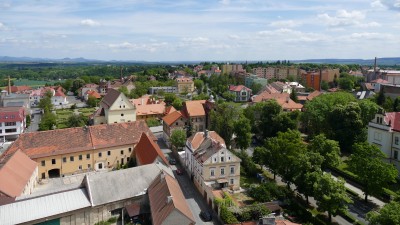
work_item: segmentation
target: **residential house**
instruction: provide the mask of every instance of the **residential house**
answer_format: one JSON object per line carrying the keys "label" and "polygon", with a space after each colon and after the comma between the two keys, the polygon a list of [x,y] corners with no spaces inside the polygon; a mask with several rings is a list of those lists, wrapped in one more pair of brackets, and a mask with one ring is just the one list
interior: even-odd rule
{"label": "residential house", "polygon": [[400,112],[393,112],[385,113],[384,111],[380,111],[375,117],[368,125],[368,136],[367,141],[371,144],[376,146],[384,153],[386,157],[386,161],[395,165],[400,172]]}
{"label": "residential house", "polygon": [[285,82],[285,84],[290,86],[293,91],[293,89],[297,92],[305,92],[305,87],[298,82]]}
{"label": "residential house", "polygon": [[153,225],[193,225],[196,223],[194,219],[193,215],[180,188],[179,184],[176,179],[167,173],[160,173],[154,180],[148,189],[148,195],[149,199]]}
{"label": "residential house", "polygon": [[10,87],[11,91],[10,93],[24,94],[28,91],[32,90],[32,87],[24,85],[22,86],[12,86]]}
{"label": "residential house", "polygon": [[235,85],[230,85],[229,88],[229,92],[235,95],[235,97],[234,101],[237,102],[245,102],[249,101],[250,98],[252,93],[252,90],[243,85],[233,86]]}
{"label": "residential house", "polygon": [[192,78],[186,77],[181,77],[183,78],[178,78],[176,79],[177,83],[177,87],[178,93],[182,94],[183,93],[190,93],[194,91],[194,82]]}
{"label": "residential house", "polygon": [[133,99],[129,100],[135,105],[136,109],[136,120],[153,118],[156,119],[161,119],[165,114],[166,109],[166,105],[164,101],[155,99],[151,96],[149,95],[145,95],[137,99]]}
{"label": "residential house", "polygon": [[26,123],[26,116],[25,109],[22,107],[0,107],[0,141],[10,140],[14,140],[18,138],[18,136],[24,132],[25,131]]}
{"label": "residential house", "polygon": [[104,97],[100,103],[100,108],[92,114],[93,124],[101,124],[122,123],[127,122],[131,122],[136,121],[136,109],[135,105],[131,103],[127,97],[122,93],[114,89],[109,89],[107,94]]}
{"label": "residential house", "polygon": [[303,106],[304,105],[295,102],[291,99],[290,98],[290,94],[288,93],[272,93],[272,94],[266,91],[258,95],[253,98],[252,101],[253,102],[255,103],[260,102],[271,100],[273,99],[277,101],[277,103],[281,106],[284,111],[289,111],[302,110]]}
{"label": "residential house", "polygon": [[50,92],[51,94],[51,102],[55,107],[59,106],[66,105],[70,102],[68,102],[66,96],[64,93],[64,89],[60,86],[56,86],[58,87],[43,87],[32,91],[29,96],[30,103],[31,107],[35,107],[39,105],[40,100],[44,98],[46,94],[46,93]]}
{"label": "residential house", "polygon": [[289,95],[292,91],[292,86],[291,88],[290,84],[278,81],[276,82],[274,82],[269,85],[271,86],[280,93],[289,93]]}
{"label": "residential house", "polygon": [[193,135],[187,140],[185,148],[185,166],[195,185],[203,196],[209,202],[210,206],[214,200],[212,192],[215,189],[229,188],[232,190],[238,190],[240,187],[240,164],[241,160],[226,148],[224,140],[214,131],[207,131],[203,132],[198,132]]}
{"label": "residential house", "polygon": [[85,101],[88,101],[90,97],[97,99],[101,99],[101,95],[95,90],[89,90],[85,92],[83,97]]}
{"label": "residential house", "polygon": [[30,99],[29,94],[18,94],[14,93],[8,94],[8,92],[4,90],[2,92],[1,90],[0,101],[0,107],[24,107],[26,113],[29,113],[30,105]]}
{"label": "residential house", "polygon": [[104,173],[95,173],[87,174],[82,178],[74,177],[68,181],[73,182],[79,180],[76,184],[67,184],[60,180],[55,180],[62,185],[47,187],[49,190],[20,198],[16,198],[14,202],[0,206],[0,220],[2,225],[25,224],[61,224],[65,225],[86,224],[94,224],[106,221],[112,217],[118,217],[124,211],[126,215],[126,209],[136,206],[139,214],[149,208],[153,215],[146,215],[146,218],[151,218],[154,224],[173,224],[180,225],[195,224],[192,214],[180,188],[172,173],[171,169],[157,163]]}
{"label": "residential house", "polygon": [[87,84],[86,84],[79,89],[78,92],[78,96],[82,98],[84,98],[86,93],[89,91],[93,91],[94,90],[100,94],[99,91],[99,85],[91,83]]}
{"label": "residential house", "polygon": [[133,156],[136,160],[137,165],[143,165],[152,164],[156,162],[158,162],[162,163],[167,166],[169,165],[169,164],[166,158],[157,143],[150,137],[145,133],[142,133],[142,134],[139,141],[135,147],[133,152],[131,156],[131,159]]}
{"label": "residential house", "polygon": [[374,92],[378,93],[380,91],[381,87],[381,86],[389,84],[390,83],[386,80],[380,79],[381,78],[374,80],[373,79],[370,83],[370,86],[371,84],[373,91],[374,89]]}
{"label": "residential house", "polygon": [[182,129],[186,130],[188,126],[188,119],[183,115],[181,111],[175,111],[168,114],[162,118],[163,122],[163,139],[169,147],[170,146],[171,146],[170,138],[174,129]]}
{"label": "residential house", "polygon": [[4,157],[18,150],[22,151],[30,158],[38,163],[39,177],[43,179],[87,172],[90,171],[105,171],[110,170],[126,163],[130,160],[131,155],[134,148],[139,141],[143,132],[149,135],[154,140],[158,140],[153,135],[144,121],[135,121],[137,122],[118,123],[98,125],[93,126],[62,129],[25,133],[21,134],[19,138],[1,155]]}
{"label": "residential house", "polygon": [[38,167],[36,162],[32,160],[25,154],[22,151],[18,150],[0,159],[0,180],[3,182],[0,182],[0,198],[15,198],[23,195],[27,195],[31,194],[33,189],[36,185],[38,180]]}

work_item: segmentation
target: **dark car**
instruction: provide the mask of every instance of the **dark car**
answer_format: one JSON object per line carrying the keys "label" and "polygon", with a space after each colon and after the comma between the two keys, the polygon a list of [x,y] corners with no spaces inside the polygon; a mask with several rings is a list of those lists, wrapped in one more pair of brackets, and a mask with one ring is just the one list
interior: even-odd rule
{"label": "dark car", "polygon": [[181,169],[177,169],[176,171],[177,175],[182,175],[183,174],[183,170]]}
{"label": "dark car", "polygon": [[211,213],[210,213],[206,211],[201,211],[200,216],[204,221],[211,221],[212,219]]}
{"label": "dark car", "polygon": [[169,164],[172,165],[176,165],[176,160],[174,159],[169,159]]}

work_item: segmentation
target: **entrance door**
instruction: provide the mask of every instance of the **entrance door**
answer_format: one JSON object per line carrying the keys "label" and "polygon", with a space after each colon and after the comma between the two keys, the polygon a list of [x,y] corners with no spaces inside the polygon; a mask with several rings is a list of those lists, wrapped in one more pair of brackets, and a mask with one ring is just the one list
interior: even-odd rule
{"label": "entrance door", "polygon": [[124,165],[124,158],[121,158],[121,166]]}
{"label": "entrance door", "polygon": [[60,177],[60,169],[52,169],[48,171],[49,177],[50,178],[55,178]]}

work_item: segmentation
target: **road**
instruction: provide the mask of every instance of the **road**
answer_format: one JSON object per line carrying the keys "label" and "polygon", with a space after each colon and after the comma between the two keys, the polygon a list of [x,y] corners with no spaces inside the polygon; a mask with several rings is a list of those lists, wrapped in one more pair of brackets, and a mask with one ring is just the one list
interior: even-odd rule
{"label": "road", "polygon": [[[181,175],[177,175],[176,172],[177,168],[181,168],[184,172],[185,170],[179,164],[179,160],[176,159],[178,165],[170,165],[185,197],[186,201],[190,208],[193,214],[196,224],[206,224],[212,225],[210,224],[220,225],[215,215],[212,220],[214,221],[206,222],[201,219],[199,215],[202,210],[207,211],[213,211],[209,207],[205,201],[202,196],[196,188],[186,172]],[[173,158],[172,152],[166,145],[162,139],[162,133],[157,132],[153,134],[158,138],[158,144],[164,154],[168,157]]]}
{"label": "road", "polygon": [[39,129],[39,125],[42,115],[43,114],[37,113],[33,113],[31,116],[31,123],[29,127],[27,128],[25,132],[34,132],[38,130]]}

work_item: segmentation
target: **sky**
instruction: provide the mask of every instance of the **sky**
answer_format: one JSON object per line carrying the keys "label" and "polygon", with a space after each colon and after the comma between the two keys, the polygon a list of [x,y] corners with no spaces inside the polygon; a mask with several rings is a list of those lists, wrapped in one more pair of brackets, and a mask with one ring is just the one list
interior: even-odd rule
{"label": "sky", "polygon": [[375,57],[400,57],[400,0],[195,0],[62,0],[0,0],[0,56],[55,58],[72,58],[83,57],[89,59],[111,60],[186,61],[283,60],[341,58],[353,58],[370,59]]}

